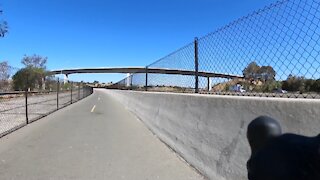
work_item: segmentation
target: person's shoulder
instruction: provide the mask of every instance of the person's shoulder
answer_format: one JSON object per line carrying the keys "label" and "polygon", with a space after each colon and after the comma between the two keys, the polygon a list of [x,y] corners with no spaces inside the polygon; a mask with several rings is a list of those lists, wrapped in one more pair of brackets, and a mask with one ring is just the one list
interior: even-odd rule
{"label": "person's shoulder", "polygon": [[284,134],[280,136],[275,138],[271,141],[262,149],[252,156],[248,162],[248,169],[252,169],[251,174],[254,174],[254,176],[262,175],[264,176],[271,172],[275,177],[292,177],[290,178],[298,177],[308,179],[320,178],[320,135],[313,137],[309,137],[293,134]]}
{"label": "person's shoulder", "polygon": [[319,144],[320,146],[320,134],[317,136],[311,137],[294,134],[286,133],[288,134],[284,134],[278,137],[273,140],[273,143],[283,143],[287,145],[300,146],[308,146],[316,144]]}

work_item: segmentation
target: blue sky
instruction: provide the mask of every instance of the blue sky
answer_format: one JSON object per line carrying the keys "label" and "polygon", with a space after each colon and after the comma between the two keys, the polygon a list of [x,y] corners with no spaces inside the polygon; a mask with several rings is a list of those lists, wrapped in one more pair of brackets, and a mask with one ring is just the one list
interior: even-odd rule
{"label": "blue sky", "polygon": [[[232,21],[274,2],[274,0],[160,0],[137,0],[133,1],[125,0],[54,0],[50,1],[36,0],[23,1],[19,0],[5,0],[0,2],[0,7],[5,12],[0,18],[8,21],[10,27],[8,36],[0,39],[0,61],[7,60],[13,67],[22,67],[20,61],[24,54],[30,55],[36,54],[48,57],[48,69],[52,70],[56,69],[90,67],[144,66],[153,62],[192,41],[195,36],[201,37]],[[72,75],[70,79],[89,81],[98,80],[102,82],[116,81],[121,79],[124,75],[114,74],[88,74],[84,75]]]}

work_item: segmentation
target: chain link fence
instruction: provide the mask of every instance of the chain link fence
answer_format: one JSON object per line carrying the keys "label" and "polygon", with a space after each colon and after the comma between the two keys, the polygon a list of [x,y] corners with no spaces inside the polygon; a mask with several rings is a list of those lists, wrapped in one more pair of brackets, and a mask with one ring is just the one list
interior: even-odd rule
{"label": "chain link fence", "polygon": [[[180,92],[193,92],[226,95],[254,96],[300,98],[319,98],[320,86],[320,76],[319,72],[320,64],[320,30],[319,26],[320,20],[320,2],[317,0],[282,0],[274,3],[237,20],[205,36],[200,38],[167,56],[147,66],[146,69],[153,68],[184,70],[194,71],[194,75],[181,75],[155,74],[146,72],[133,74],[121,81],[110,87],[112,88],[157,91]],[[200,72],[212,73],[217,75],[202,75]]]}
{"label": "chain link fence", "polygon": [[20,69],[9,67],[10,70],[7,74],[6,79],[2,78],[0,82],[1,83],[0,100],[0,137],[1,137],[27,124],[37,120],[53,112],[78,101],[88,96],[93,93],[93,89],[83,83],[70,81],[64,82],[55,77],[46,77],[37,82],[29,82],[33,79],[30,77],[25,77],[22,90],[17,87],[18,82],[14,82],[12,76]]}

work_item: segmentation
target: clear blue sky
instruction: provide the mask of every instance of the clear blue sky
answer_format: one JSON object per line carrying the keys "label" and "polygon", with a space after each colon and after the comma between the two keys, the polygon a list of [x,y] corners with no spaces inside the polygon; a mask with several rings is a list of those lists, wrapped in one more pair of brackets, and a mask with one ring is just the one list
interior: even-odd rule
{"label": "clear blue sky", "polygon": [[[48,57],[48,69],[52,70],[56,69],[90,67],[144,66],[153,62],[192,41],[195,36],[201,37],[232,21],[274,2],[274,0],[133,0],[54,0],[50,1],[38,0],[5,0],[0,2],[0,7],[5,12],[0,18],[9,22],[9,34],[4,38],[0,38],[0,61],[7,60],[13,67],[22,67],[20,61],[24,54],[30,55],[36,54]],[[88,74],[86,75],[72,75],[70,79],[89,81],[98,80],[102,82],[118,81],[125,75],[113,74]]]}

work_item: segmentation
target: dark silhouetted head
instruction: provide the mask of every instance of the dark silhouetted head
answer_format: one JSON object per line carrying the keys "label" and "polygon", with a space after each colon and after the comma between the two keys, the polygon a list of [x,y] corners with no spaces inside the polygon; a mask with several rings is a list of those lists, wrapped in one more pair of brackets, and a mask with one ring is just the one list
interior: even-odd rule
{"label": "dark silhouetted head", "polygon": [[282,133],[280,124],[275,120],[267,116],[260,116],[252,121],[248,126],[247,132],[247,136],[252,152],[252,154],[255,154],[258,150],[262,148],[272,139],[281,135]]}

